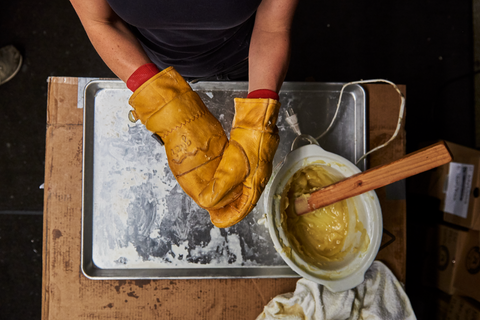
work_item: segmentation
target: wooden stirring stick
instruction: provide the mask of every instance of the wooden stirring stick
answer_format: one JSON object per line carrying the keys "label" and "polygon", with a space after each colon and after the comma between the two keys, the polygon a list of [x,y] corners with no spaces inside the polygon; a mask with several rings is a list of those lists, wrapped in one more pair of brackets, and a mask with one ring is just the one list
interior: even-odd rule
{"label": "wooden stirring stick", "polygon": [[388,164],[376,167],[344,179],[340,181],[309,194],[298,197],[295,201],[295,210],[298,215],[302,215],[310,212],[318,208],[324,207],[339,201],[367,192],[384,186],[434,168],[450,162],[453,158],[444,141],[435,144],[412,153]]}

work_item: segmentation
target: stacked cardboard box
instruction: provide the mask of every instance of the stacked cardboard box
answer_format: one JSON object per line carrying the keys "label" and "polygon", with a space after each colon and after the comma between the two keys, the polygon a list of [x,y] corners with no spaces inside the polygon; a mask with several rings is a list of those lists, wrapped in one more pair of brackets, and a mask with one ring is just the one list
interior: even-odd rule
{"label": "stacked cardboard box", "polygon": [[453,160],[451,163],[441,166],[426,173],[428,184],[427,189],[428,195],[435,197],[441,200],[440,208],[444,213],[444,221],[473,230],[480,230],[480,151],[449,142],[446,143],[453,156]]}
{"label": "stacked cardboard box", "polygon": [[455,277],[454,286],[458,291],[480,302],[480,231],[470,230],[467,235],[466,240],[461,252]]}
{"label": "stacked cardboard box", "polygon": [[472,300],[458,295],[454,295],[451,299],[449,304],[448,309],[446,316],[446,320],[480,320],[480,309],[477,302]]}
{"label": "stacked cardboard box", "polygon": [[441,225],[429,231],[428,237],[430,241],[427,246],[436,250],[426,250],[427,254],[425,265],[424,275],[425,285],[434,286],[446,293],[450,295],[454,294],[456,290],[454,286],[456,276],[459,265],[457,262],[460,256],[461,251],[464,245],[468,232],[451,226]]}
{"label": "stacked cardboard box", "polygon": [[[436,236],[431,237],[435,242],[437,250],[436,257],[436,266],[432,267],[432,263],[426,265],[434,275],[430,280],[436,287],[449,294],[465,295],[480,302],[480,191],[480,151],[449,142],[446,143],[453,156],[453,162],[432,170],[418,177],[417,191],[423,188],[423,192],[440,200],[440,209],[443,213],[444,224],[437,227]],[[456,304],[460,298],[457,298],[450,303]],[[434,267],[436,271],[432,272]]]}

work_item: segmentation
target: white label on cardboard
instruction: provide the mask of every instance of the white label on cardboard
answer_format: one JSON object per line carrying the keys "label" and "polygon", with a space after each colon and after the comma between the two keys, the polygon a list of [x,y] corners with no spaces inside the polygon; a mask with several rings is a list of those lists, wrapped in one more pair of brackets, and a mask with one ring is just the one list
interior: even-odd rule
{"label": "white label on cardboard", "polygon": [[449,165],[448,184],[446,194],[444,211],[451,214],[459,216],[463,218],[467,218],[469,201],[474,169],[474,165],[452,162]]}

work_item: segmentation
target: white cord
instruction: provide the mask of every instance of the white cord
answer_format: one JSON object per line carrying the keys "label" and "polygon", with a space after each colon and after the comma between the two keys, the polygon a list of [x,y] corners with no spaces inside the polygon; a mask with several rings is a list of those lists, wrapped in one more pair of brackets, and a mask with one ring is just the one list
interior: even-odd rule
{"label": "white cord", "polygon": [[388,145],[392,141],[396,138],[400,130],[403,118],[405,105],[405,98],[399,89],[396,84],[390,81],[382,79],[374,79],[370,80],[365,80],[350,82],[343,85],[341,89],[340,94],[337,105],[335,114],[330,124],[326,130],[319,136],[315,139],[317,140],[321,139],[332,127],[336,119],[339,109],[344,90],[347,86],[355,84],[373,83],[378,82],[382,82],[387,83],[393,86],[398,93],[401,99],[401,103],[399,113],[396,130],[390,139],[385,143],[369,151],[362,156],[356,163],[357,164],[370,154]]}

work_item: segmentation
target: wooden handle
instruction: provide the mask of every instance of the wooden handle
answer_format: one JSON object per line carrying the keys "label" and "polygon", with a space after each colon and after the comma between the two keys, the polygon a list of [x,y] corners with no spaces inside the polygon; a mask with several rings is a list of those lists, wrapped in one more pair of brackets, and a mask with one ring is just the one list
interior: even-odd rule
{"label": "wooden handle", "polygon": [[295,204],[295,209],[298,215],[304,214],[314,210],[357,195],[376,189],[434,168],[450,162],[453,158],[444,141],[435,144],[412,153],[388,164],[376,167],[342,180],[336,183],[316,191],[308,195],[303,195],[296,199]]}

